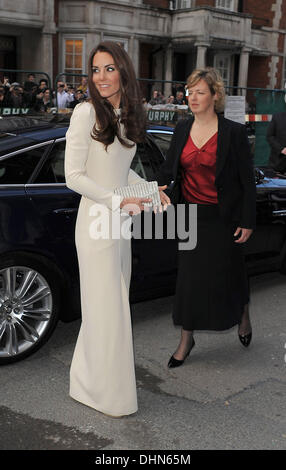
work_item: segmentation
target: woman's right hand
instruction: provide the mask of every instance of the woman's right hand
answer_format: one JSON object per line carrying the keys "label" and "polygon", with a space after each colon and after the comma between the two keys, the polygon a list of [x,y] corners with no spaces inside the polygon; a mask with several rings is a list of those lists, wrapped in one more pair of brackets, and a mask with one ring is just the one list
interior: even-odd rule
{"label": "woman's right hand", "polygon": [[152,198],[143,198],[136,197],[132,198],[125,198],[121,201],[120,208],[124,212],[132,216],[135,215],[139,214],[144,210],[149,210],[148,206],[144,205],[144,203],[152,202]]}

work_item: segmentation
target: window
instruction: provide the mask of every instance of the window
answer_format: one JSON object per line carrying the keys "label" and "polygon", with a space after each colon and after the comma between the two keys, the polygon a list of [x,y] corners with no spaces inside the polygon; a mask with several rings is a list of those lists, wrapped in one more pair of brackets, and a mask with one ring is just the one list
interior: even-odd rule
{"label": "window", "polygon": [[34,183],[65,183],[64,163],[65,147],[65,141],[60,142],[56,142],[48,158],[35,180]]}
{"label": "window", "polygon": [[222,54],[217,54],[215,57],[215,67],[220,73],[222,77],[225,86],[229,86],[230,84],[230,76],[231,60],[231,56]]}
{"label": "window", "polygon": [[162,133],[154,131],[150,133],[151,134],[156,143],[164,155],[166,156],[168,149],[169,149],[172,137],[172,133]]}
{"label": "window", "polygon": [[225,9],[230,11],[234,11],[234,0],[216,0],[216,2],[215,6],[218,8],[220,8]]}
{"label": "window", "polygon": [[[68,73],[79,74],[83,74],[85,69],[84,58],[84,39],[76,38],[64,38],[64,71]],[[66,81],[71,84],[75,87],[81,83],[81,77],[66,76]]]}
{"label": "window", "polygon": [[34,148],[28,150],[0,161],[0,185],[13,184],[27,184],[40,159],[47,147],[46,146],[42,147],[38,147]]}
{"label": "window", "polygon": [[180,9],[191,8],[193,5],[193,0],[173,0],[173,2],[171,4],[171,9]]}
{"label": "window", "polygon": [[156,173],[163,162],[164,158],[161,153],[156,144],[149,138],[146,143],[137,145],[137,150],[132,162],[131,167],[138,175],[148,181],[153,181]]}

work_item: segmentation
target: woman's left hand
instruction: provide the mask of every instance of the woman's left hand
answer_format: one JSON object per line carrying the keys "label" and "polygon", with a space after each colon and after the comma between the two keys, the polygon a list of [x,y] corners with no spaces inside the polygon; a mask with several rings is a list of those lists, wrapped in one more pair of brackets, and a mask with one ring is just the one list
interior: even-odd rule
{"label": "woman's left hand", "polygon": [[167,206],[171,204],[171,201],[169,197],[165,194],[163,190],[167,188],[167,185],[163,185],[165,186],[160,186],[158,187],[160,196],[161,204],[161,205],[159,209],[160,213],[162,211],[162,207],[163,205],[163,209],[166,210]]}
{"label": "woman's left hand", "polygon": [[239,227],[237,227],[236,232],[235,230],[234,236],[238,236],[240,233],[240,237],[236,240],[235,239],[235,243],[245,243],[251,235],[253,231],[252,229],[243,228]]}

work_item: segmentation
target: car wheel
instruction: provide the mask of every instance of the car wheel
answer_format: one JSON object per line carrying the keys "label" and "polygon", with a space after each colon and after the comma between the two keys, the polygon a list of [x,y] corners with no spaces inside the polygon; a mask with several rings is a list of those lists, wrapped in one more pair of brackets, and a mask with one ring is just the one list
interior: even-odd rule
{"label": "car wheel", "polygon": [[23,359],[38,350],[48,339],[52,333],[57,323],[59,314],[59,289],[55,275],[45,262],[29,256],[17,255],[13,257],[0,258],[0,365],[8,364]]}

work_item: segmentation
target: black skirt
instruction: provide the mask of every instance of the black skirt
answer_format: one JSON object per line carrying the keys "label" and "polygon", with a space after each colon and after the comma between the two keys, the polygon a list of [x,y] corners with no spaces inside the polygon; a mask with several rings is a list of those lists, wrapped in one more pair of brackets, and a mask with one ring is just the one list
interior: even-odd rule
{"label": "black skirt", "polygon": [[[225,222],[220,216],[218,205],[197,205],[197,246],[192,250],[178,250],[178,269],[176,290],[173,314],[174,325],[179,325],[186,330],[226,330],[240,323],[245,304],[249,303],[249,286],[242,246],[234,241],[234,234],[237,224]],[[188,225],[189,203],[185,203],[185,212],[186,228]],[[184,223],[179,219],[177,223]]]}

